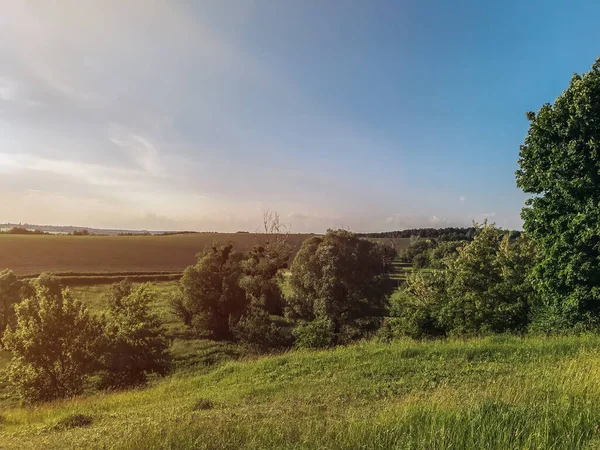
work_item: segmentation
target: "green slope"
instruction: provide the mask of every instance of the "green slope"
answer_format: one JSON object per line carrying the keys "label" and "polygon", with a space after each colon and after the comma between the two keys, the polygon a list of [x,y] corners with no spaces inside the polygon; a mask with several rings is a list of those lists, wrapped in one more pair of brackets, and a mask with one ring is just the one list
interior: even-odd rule
{"label": "green slope", "polygon": [[467,341],[416,343],[411,341],[388,344],[368,343],[322,352],[301,351],[254,360],[226,363],[206,374],[183,373],[157,382],[146,389],[86,397],[35,407],[0,411],[0,448],[196,448],[219,449],[256,448],[356,448],[483,449],[536,448],[572,449],[600,447],[600,336],[552,338],[494,338]]}

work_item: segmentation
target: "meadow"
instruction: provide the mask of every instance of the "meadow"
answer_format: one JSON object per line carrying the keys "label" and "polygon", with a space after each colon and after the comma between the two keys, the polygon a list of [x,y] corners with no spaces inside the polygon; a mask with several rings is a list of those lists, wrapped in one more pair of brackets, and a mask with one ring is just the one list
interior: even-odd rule
{"label": "meadow", "polygon": [[328,448],[359,449],[515,449],[520,448],[587,449],[600,447],[600,337],[498,337],[457,341],[397,341],[390,344],[369,342],[323,351],[294,351],[284,354],[223,363],[208,371],[181,371],[144,389],[86,396],[42,405],[34,408],[6,408],[0,412],[0,441],[2,448],[36,449],[81,448],[152,449],[172,448],[226,449],[249,448],[275,449]]}

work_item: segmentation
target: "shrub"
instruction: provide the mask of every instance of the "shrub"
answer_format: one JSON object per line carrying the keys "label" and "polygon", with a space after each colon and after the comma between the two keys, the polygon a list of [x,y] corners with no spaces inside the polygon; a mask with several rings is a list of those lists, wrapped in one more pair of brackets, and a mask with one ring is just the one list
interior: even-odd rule
{"label": "shrub", "polygon": [[268,349],[286,346],[289,342],[285,337],[282,330],[278,327],[275,321],[270,316],[263,305],[259,304],[252,304],[237,322],[230,325],[235,339],[242,343],[263,351]]}
{"label": "shrub", "polygon": [[524,235],[515,238],[491,225],[476,226],[478,233],[473,240],[459,247],[457,256],[446,260],[446,269],[429,274],[416,273],[408,277],[405,287],[390,299],[390,318],[386,322],[381,334],[404,335],[414,337],[435,336],[446,334],[456,335],[498,333],[509,331],[524,331],[528,325],[530,308],[537,303],[529,277],[536,258],[534,248]]}
{"label": "shrub", "polygon": [[232,244],[225,246],[214,246],[199,255],[196,265],[187,267],[180,282],[180,292],[172,300],[173,311],[192,329],[199,335],[208,335],[217,339],[231,339],[233,334],[228,324],[237,322],[245,311],[249,301],[244,290],[238,285],[242,272],[239,262],[242,255],[238,255],[233,252]]}
{"label": "shrub", "polygon": [[335,334],[333,323],[327,317],[321,317],[309,322],[299,325],[293,330],[293,334],[296,340],[296,346],[300,348],[314,348],[314,349],[331,347],[335,345],[337,338]]}
{"label": "shrub", "polygon": [[416,268],[421,268],[429,266],[429,252],[436,244],[433,239],[423,239],[418,237],[416,238],[411,238],[409,246],[400,253],[400,258],[403,262],[410,263]]}
{"label": "shrub", "polygon": [[532,243],[522,236],[511,242],[510,236],[485,222],[472,242],[460,248],[458,257],[452,261],[444,273],[446,290],[445,299],[439,313],[438,320],[445,329],[454,334],[476,334],[524,330],[528,326],[530,305],[534,302],[533,291],[529,276],[535,263],[536,256]]}
{"label": "shrub", "polygon": [[444,335],[444,330],[438,320],[439,311],[442,305],[444,288],[444,278],[438,274],[424,274],[416,272],[409,275],[404,288],[394,293],[390,299],[390,317],[386,321],[385,325],[392,337],[405,336],[416,338],[439,336]]}
{"label": "shrub", "polygon": [[[14,306],[22,300],[22,284],[11,270],[6,270],[0,271],[0,338],[9,324],[14,324],[15,317]],[[3,341],[0,339],[0,349]]]}
{"label": "shrub", "polygon": [[104,347],[100,360],[103,370],[101,380],[101,387],[121,388],[145,382],[149,373],[165,374],[169,370],[170,360],[167,340],[159,317],[150,310],[150,305],[155,298],[155,294],[147,283],[134,290],[131,284],[126,280],[114,285],[110,297],[108,316],[105,326],[104,341]]}
{"label": "shrub", "polygon": [[93,366],[97,351],[98,340],[101,334],[101,323],[89,314],[83,303],[71,297],[68,290],[62,290],[57,280],[51,276],[43,274],[34,282],[35,294],[15,306],[16,324],[13,330],[10,326],[4,334],[4,342],[7,349],[13,353],[13,358],[9,366],[9,378],[25,401],[32,402],[72,396],[81,393],[85,381]]}
{"label": "shrub", "polygon": [[[389,268],[387,255],[390,249],[360,238],[354,234],[344,230],[329,230],[324,237],[314,237],[306,240],[293,261],[290,280],[293,296],[287,307],[287,315],[292,318],[308,321],[322,319],[315,327],[319,329],[332,327],[333,339],[335,343],[360,337],[374,329],[385,309],[386,297],[389,287],[387,275]],[[298,333],[303,334],[303,327],[299,328]]]}

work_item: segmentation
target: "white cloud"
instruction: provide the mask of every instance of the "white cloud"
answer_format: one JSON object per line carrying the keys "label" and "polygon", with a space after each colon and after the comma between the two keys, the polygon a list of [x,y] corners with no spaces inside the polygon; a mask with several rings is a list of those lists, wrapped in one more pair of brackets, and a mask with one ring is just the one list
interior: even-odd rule
{"label": "white cloud", "polygon": [[464,196],[460,196],[459,200],[460,202],[464,202],[468,199]]}

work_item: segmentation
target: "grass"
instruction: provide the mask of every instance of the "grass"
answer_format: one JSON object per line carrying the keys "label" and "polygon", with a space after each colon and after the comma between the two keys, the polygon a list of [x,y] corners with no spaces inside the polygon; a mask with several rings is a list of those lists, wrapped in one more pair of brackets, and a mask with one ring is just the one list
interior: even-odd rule
{"label": "grass", "polygon": [[[237,251],[245,251],[251,249],[257,242],[257,235],[249,233],[204,233],[198,234],[163,236],[89,236],[47,235],[0,235],[0,268],[10,268],[18,275],[30,275],[46,271],[55,272],[74,272],[97,273],[124,272],[180,272],[196,261],[196,254],[216,242],[222,244],[233,242]],[[303,234],[291,235],[291,241],[296,251],[309,235]]]}
{"label": "grass", "polygon": [[[228,362],[207,373],[184,372],[153,383],[149,388],[117,393],[100,394],[47,404],[34,408],[14,408],[1,411],[0,441],[2,448],[49,448],[181,449],[194,448],[219,449],[255,448],[408,449],[587,449],[600,447],[600,336],[530,338],[500,337],[463,341],[435,342],[400,341],[389,344],[367,343],[326,351],[296,351],[249,361]],[[64,427],[59,424],[72,423],[73,418],[86,418],[84,426]]]}

